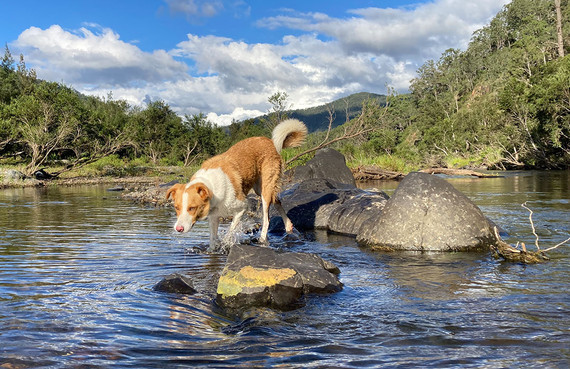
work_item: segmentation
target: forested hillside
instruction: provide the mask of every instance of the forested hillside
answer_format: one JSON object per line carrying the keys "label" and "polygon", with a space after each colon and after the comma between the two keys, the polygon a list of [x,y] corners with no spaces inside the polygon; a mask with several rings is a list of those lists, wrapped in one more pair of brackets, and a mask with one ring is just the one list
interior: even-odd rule
{"label": "forested hillside", "polygon": [[[34,71],[27,68],[22,57],[16,64],[7,46],[0,67],[0,160],[5,164],[20,165],[28,174],[41,167],[57,166],[57,172],[74,169],[112,155],[124,162],[136,161],[158,165],[191,165],[222,151],[238,140],[255,135],[268,135],[275,122],[287,116],[296,117],[306,122],[312,132],[305,147],[284,155],[290,156],[328,140],[343,138],[334,144],[348,157],[350,165],[373,164],[390,169],[405,171],[427,166],[486,166],[492,168],[568,168],[570,164],[570,60],[569,53],[570,17],[569,0],[561,0],[559,13],[556,6],[559,0],[513,0],[483,28],[475,32],[466,51],[449,49],[437,60],[430,60],[420,67],[408,94],[386,96],[362,93],[316,108],[293,111],[286,106],[287,93],[277,93],[268,99],[275,107],[267,116],[234,123],[223,129],[207,121],[204,114],[180,117],[163,101],[150,102],[146,107],[134,107],[121,100],[84,96],[67,86],[37,79]],[[328,135],[329,111],[334,112],[333,130]],[[347,112],[351,120],[345,124]]]}
{"label": "forested hillside", "polygon": [[554,0],[513,0],[485,27],[475,32],[466,51],[448,49],[438,60],[426,62],[418,71],[418,76],[411,83],[411,95],[395,96],[390,99],[390,108],[375,132],[371,133],[367,146],[378,154],[389,154],[414,162],[429,164],[484,165],[501,168],[520,168],[524,167],[553,168],[569,167],[570,159],[570,57],[565,55],[569,53],[570,15],[568,0],[561,0],[561,32],[557,33],[557,14]]}

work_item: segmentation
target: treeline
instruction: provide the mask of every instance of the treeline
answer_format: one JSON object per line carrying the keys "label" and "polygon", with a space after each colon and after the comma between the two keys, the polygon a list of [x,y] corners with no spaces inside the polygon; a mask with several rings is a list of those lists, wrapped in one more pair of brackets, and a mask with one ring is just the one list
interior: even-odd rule
{"label": "treeline", "polygon": [[[392,94],[385,100],[376,98],[365,102],[360,112],[348,122],[327,132],[325,127],[334,127],[337,116],[352,116],[333,103],[319,116],[325,130],[311,134],[305,147],[284,153],[289,159],[310,147],[317,147],[331,142],[346,155],[352,165],[375,164],[392,170],[405,171],[427,166],[484,166],[503,169],[520,168],[568,168],[570,164],[570,57],[565,55],[569,52],[570,18],[569,0],[514,0],[500,11],[487,26],[475,32],[466,51],[448,49],[437,61],[431,60],[418,69],[418,77],[411,81],[410,94]],[[28,174],[39,168],[59,163],[56,174],[88,164],[112,154],[127,160],[142,159],[157,165],[192,165],[223,151],[239,140],[250,136],[269,135],[271,127],[291,113],[286,93],[277,93],[268,99],[273,108],[266,117],[234,123],[222,129],[208,121],[203,114],[180,117],[163,101],[154,101],[143,107],[133,107],[124,101],[83,95],[64,85],[37,79],[34,71],[26,68],[23,57],[16,64],[7,46],[0,67],[0,159],[24,162]]]}
{"label": "treeline", "polygon": [[0,67],[0,159],[10,159],[26,163],[24,171],[29,175],[40,168],[59,164],[55,175],[89,164],[112,154],[130,160],[142,157],[150,163],[158,165],[189,165],[224,150],[237,140],[255,131],[252,126],[234,124],[229,131],[225,131],[208,121],[203,114],[180,117],[163,101],[153,101],[143,108],[130,106],[126,101],[83,95],[62,84],[37,79],[35,71],[26,67],[23,57],[16,64],[7,46]]}
{"label": "treeline", "polygon": [[569,0],[562,0],[558,10],[558,0],[514,0],[500,11],[487,26],[475,32],[466,51],[448,49],[437,61],[429,60],[418,71],[418,77],[411,81],[410,94],[389,97],[389,108],[374,124],[374,129],[360,147],[355,148],[352,142],[340,146],[346,154],[359,161],[358,155],[375,158],[385,156],[423,165],[464,166],[488,166],[494,168],[568,168],[570,163],[570,57],[565,55],[569,53],[570,17]]}

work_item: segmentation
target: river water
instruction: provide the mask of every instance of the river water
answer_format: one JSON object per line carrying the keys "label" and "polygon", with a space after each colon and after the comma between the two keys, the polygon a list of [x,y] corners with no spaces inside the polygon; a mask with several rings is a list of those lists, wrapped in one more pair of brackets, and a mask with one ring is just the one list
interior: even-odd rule
{"label": "river water", "polygon": [[[339,266],[344,289],[337,294],[309,296],[302,308],[285,312],[266,309],[253,309],[238,315],[225,312],[212,303],[213,276],[222,269],[225,257],[196,253],[208,243],[207,224],[198,224],[194,232],[181,236],[172,232],[173,211],[135,205],[106,190],[105,186],[0,190],[0,367],[92,368],[260,367],[340,368],[516,368],[570,368],[570,244],[552,251],[549,263],[528,266],[495,260],[487,253],[420,254],[403,252],[383,253],[360,249],[352,238],[316,233],[294,242],[271,237],[271,246],[294,251],[315,252]],[[480,206],[485,214],[509,233],[508,242],[523,241],[532,249],[535,238],[529,225],[528,212],[519,205],[524,202],[533,210],[533,221],[543,249],[570,237],[570,172],[508,172],[505,178],[485,179],[450,178],[450,182]],[[164,276],[174,272],[190,275],[201,293],[188,296],[156,292],[151,288]],[[397,184],[390,182],[372,184],[390,193]]]}

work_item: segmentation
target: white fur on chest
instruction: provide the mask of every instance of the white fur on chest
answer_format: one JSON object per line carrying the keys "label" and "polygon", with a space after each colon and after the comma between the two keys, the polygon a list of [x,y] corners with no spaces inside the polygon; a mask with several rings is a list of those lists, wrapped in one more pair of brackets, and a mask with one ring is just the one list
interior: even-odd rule
{"label": "white fur on chest", "polygon": [[232,215],[245,209],[247,205],[246,201],[241,201],[236,198],[236,192],[230,179],[226,173],[220,168],[215,168],[213,169],[202,169],[198,170],[187,185],[188,187],[196,183],[204,183],[211,192],[213,197],[210,201],[210,215],[215,216],[224,217]]}

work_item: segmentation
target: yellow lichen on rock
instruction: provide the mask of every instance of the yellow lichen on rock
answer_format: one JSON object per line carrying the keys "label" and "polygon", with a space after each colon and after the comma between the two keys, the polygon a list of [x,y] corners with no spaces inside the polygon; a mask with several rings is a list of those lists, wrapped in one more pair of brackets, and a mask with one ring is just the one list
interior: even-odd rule
{"label": "yellow lichen on rock", "polygon": [[234,296],[241,292],[243,288],[250,288],[269,287],[274,285],[295,275],[296,274],[295,270],[288,268],[273,268],[267,269],[261,268],[257,268],[250,266],[246,266],[237,271],[238,272],[229,270],[224,272],[220,278],[218,283],[217,294],[224,296]]}

